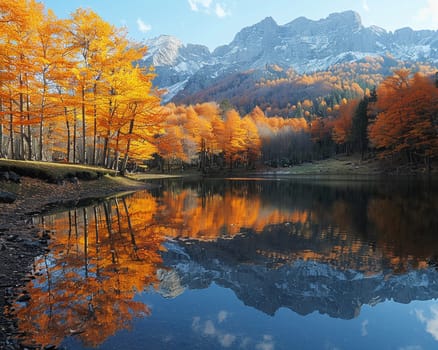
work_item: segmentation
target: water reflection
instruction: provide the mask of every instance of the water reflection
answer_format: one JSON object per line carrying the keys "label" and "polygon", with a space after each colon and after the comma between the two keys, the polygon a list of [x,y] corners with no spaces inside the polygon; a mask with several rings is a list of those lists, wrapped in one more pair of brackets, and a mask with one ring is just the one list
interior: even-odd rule
{"label": "water reflection", "polygon": [[121,329],[128,329],[132,319],[150,314],[148,306],[134,299],[136,293],[152,285],[157,286],[159,281],[156,272],[162,261],[160,253],[164,236],[151,225],[153,215],[156,211],[155,201],[150,194],[144,193],[128,202],[126,198],[108,200],[100,205],[86,208],[76,209],[63,213],[41,218],[41,224],[46,232],[57,232],[50,244],[50,254],[39,258],[36,263],[37,269],[35,281],[27,286],[27,291],[31,297],[30,301],[18,309],[19,327],[28,333],[27,344],[59,345],[66,336],[75,334],[88,346],[96,346]]}
{"label": "water reflection", "polygon": [[[430,184],[383,184],[378,182],[337,184],[301,183],[286,181],[240,181],[181,182],[163,182],[161,189],[103,202],[92,206],[44,216],[39,220],[44,230],[55,232],[50,244],[50,253],[37,261],[36,279],[28,285],[29,302],[17,304],[19,326],[27,334],[26,343],[59,345],[68,335],[75,335],[84,345],[96,347],[121,329],[129,329],[136,318],[149,315],[151,311],[145,303],[136,299],[136,293],[152,288],[157,294],[173,299],[189,290],[204,289],[214,284],[232,290],[242,302],[272,316],[283,306],[301,315],[307,315],[315,311],[337,318],[350,319],[358,316],[363,304],[374,305],[389,299],[404,303],[414,300],[427,300],[438,297],[438,274],[435,268],[438,255],[438,239],[435,234],[438,221],[435,211],[438,206],[437,190]],[[233,345],[235,337],[222,331],[219,343]],[[191,319],[192,331],[200,330],[200,319]],[[267,345],[271,341],[269,336],[263,340]],[[202,324],[203,333],[208,325]]]}

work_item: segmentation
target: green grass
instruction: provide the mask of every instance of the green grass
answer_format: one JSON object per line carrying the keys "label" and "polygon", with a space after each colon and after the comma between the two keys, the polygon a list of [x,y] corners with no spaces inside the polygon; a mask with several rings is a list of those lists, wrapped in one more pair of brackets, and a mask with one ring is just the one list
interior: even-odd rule
{"label": "green grass", "polygon": [[97,167],[83,165],[69,164],[32,161],[20,161],[16,160],[0,159],[0,171],[13,171],[19,175],[42,179],[52,183],[55,183],[63,179],[73,178],[76,177],[82,180],[90,180],[97,179],[107,174],[114,175],[115,171]]}

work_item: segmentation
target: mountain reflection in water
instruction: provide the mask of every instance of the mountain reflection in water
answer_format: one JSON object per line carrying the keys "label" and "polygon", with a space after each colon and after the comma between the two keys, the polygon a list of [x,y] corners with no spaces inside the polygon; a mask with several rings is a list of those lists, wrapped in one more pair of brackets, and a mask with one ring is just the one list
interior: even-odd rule
{"label": "mountain reflection in water", "polygon": [[48,214],[37,220],[42,229],[53,234],[49,244],[50,252],[36,261],[36,278],[27,285],[30,301],[16,303],[16,314],[25,344],[60,345],[66,337],[74,335],[86,346],[97,347],[120,330],[132,328],[137,318],[150,315],[150,308],[135,297],[138,293],[151,289],[167,298],[175,298],[189,289],[204,289],[213,284],[230,289],[245,304],[272,316],[283,306],[303,316],[316,311],[336,318],[351,319],[359,315],[362,305],[375,305],[386,300],[408,303],[413,300],[429,300],[438,297],[438,274],[434,265],[438,260],[438,239],[436,235],[438,198],[436,188],[430,183],[395,183],[367,182],[327,183],[283,181],[217,181],[193,183],[184,181],[164,181],[160,189],[149,192],[138,192],[131,196],[111,199],[86,207]]}

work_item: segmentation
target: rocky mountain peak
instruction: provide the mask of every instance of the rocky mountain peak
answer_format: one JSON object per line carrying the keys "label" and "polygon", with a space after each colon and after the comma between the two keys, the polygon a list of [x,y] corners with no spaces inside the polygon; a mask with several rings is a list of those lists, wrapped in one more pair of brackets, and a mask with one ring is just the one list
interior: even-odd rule
{"label": "rocky mountain peak", "polygon": [[352,11],[346,11],[338,13],[333,13],[328,16],[326,20],[327,22],[331,22],[335,24],[344,23],[349,26],[354,27],[362,27],[362,21],[360,16],[358,12]]}
{"label": "rocky mountain peak", "polygon": [[257,27],[261,27],[268,28],[277,27],[277,24],[275,20],[270,16],[268,16],[254,26]]}
{"label": "rocky mountain peak", "polygon": [[249,46],[256,45],[260,44],[262,40],[275,36],[278,29],[278,25],[272,17],[267,17],[255,25],[244,28],[236,35],[234,39],[229,46],[235,47],[238,46]]}
{"label": "rocky mountain peak", "polygon": [[288,23],[283,26],[292,32],[290,33],[300,33],[307,32],[313,34],[320,32],[324,32],[328,30],[332,31],[348,27],[355,31],[359,30],[363,28],[362,21],[360,16],[358,12],[352,11],[344,11],[346,12],[334,13],[330,14],[327,18],[325,18],[318,20],[312,20],[305,17],[299,17]]}
{"label": "rocky mountain peak", "polygon": [[278,27],[278,25],[275,20],[271,17],[270,16],[265,18],[259,22],[253,25],[244,28],[235,36],[237,37],[244,34],[244,33],[248,33],[256,31],[259,32],[269,32]]}
{"label": "rocky mountain peak", "polygon": [[178,38],[168,35],[162,35],[158,37],[147,41],[146,44],[149,50],[145,58],[146,59],[150,57],[152,58],[152,64],[155,66],[171,65],[175,64],[178,58],[180,48],[184,47],[183,44]]}

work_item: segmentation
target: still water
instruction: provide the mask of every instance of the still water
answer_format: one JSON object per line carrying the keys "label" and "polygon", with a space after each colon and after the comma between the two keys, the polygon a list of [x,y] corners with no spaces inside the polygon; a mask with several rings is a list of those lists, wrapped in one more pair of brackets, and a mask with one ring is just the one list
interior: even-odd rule
{"label": "still water", "polygon": [[267,350],[290,349],[376,349],[421,350],[438,348],[438,193],[436,185],[430,182],[332,181],[325,182],[307,181],[241,179],[197,182],[182,180],[160,182],[158,188],[42,216],[36,221],[52,237],[49,244],[50,252],[35,261],[36,278],[26,286],[31,299],[16,305],[20,329],[26,334],[24,343],[50,345],[66,349],[246,349]]}

